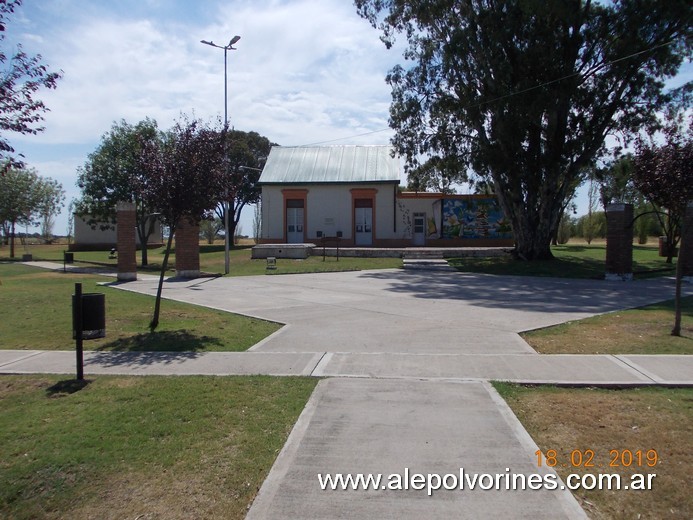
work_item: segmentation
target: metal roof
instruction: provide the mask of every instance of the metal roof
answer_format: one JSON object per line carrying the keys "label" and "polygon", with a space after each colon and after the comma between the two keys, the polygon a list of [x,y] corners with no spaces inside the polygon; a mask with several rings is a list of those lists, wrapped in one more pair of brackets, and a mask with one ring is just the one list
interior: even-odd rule
{"label": "metal roof", "polygon": [[377,182],[400,183],[399,158],[391,155],[393,147],[388,145],[372,145],[368,146],[348,145],[346,146],[285,147],[275,146],[271,150],[259,180],[259,184],[302,184],[325,183],[370,183]]}

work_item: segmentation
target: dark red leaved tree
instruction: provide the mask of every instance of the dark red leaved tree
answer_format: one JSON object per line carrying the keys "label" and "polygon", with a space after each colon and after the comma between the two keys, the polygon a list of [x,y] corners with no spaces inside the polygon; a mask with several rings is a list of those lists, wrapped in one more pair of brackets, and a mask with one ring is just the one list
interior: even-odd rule
{"label": "dark red leaved tree", "polygon": [[160,304],[164,275],[167,268],[173,235],[181,219],[187,219],[193,224],[208,216],[218,203],[223,193],[223,163],[224,145],[223,132],[197,120],[189,120],[184,117],[165,136],[162,142],[150,141],[143,143],[141,161],[142,166],[146,169],[146,175],[142,176],[141,190],[153,207],[159,208],[161,221],[170,230],[160,275],[155,305],[154,315],[150,324],[150,330],[154,332],[159,322]]}
{"label": "dark red leaved tree", "polygon": [[[660,145],[655,144],[651,138],[648,143],[641,139],[637,145],[637,152],[634,159],[633,179],[636,187],[649,201],[663,209],[666,218],[674,222],[669,228],[677,231],[672,232],[672,236],[667,238],[669,248],[674,248],[680,237],[686,236],[686,230],[682,228],[687,207],[693,200],[693,118],[680,117],[676,120],[670,119],[664,128],[665,142]],[[681,253],[677,259],[675,309],[675,323],[671,335],[680,336],[681,324],[681,283],[684,248],[680,247]]]}

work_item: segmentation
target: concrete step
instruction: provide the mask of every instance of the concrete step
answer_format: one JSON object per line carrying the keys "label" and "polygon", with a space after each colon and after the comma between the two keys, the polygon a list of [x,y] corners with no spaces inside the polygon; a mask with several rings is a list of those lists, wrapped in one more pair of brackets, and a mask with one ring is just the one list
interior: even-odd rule
{"label": "concrete step", "polygon": [[446,260],[442,259],[429,258],[425,259],[417,259],[405,258],[403,261],[403,267],[406,269],[433,270],[440,271],[456,271],[456,269],[450,266]]}
{"label": "concrete step", "polygon": [[443,250],[432,249],[428,250],[424,249],[417,249],[415,250],[405,250],[403,254],[403,259],[443,259]]}

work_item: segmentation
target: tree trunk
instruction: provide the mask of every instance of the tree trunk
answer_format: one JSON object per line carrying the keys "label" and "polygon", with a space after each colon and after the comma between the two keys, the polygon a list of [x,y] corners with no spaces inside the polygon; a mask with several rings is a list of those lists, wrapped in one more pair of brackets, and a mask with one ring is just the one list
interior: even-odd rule
{"label": "tree trunk", "polygon": [[672,336],[681,336],[681,324],[682,318],[681,297],[682,287],[683,263],[684,249],[680,242],[679,255],[677,259],[676,273],[675,296],[674,302],[675,310],[675,317],[674,326],[671,332]]}
{"label": "tree trunk", "polygon": [[555,231],[557,231],[563,204],[549,201],[540,202],[535,197],[531,200],[525,200],[522,186],[518,183],[503,182],[502,176],[494,174],[494,185],[498,200],[506,218],[510,221],[515,241],[515,249],[513,253],[516,258],[524,261],[543,260],[549,260],[554,258],[551,249],[551,242]]}
{"label": "tree trunk", "polygon": [[147,247],[149,234],[147,234],[143,228],[144,224],[137,226],[137,232],[140,243],[141,251],[141,265],[144,267],[148,265],[148,251]]}
{"label": "tree trunk", "polygon": [[547,221],[542,221],[536,226],[531,223],[527,217],[520,217],[518,222],[513,226],[513,230],[515,237],[515,248],[514,255],[519,259],[527,261],[540,260],[549,260],[554,258],[550,247],[553,234],[553,228]]}
{"label": "tree trunk", "polygon": [[141,241],[142,247],[142,267],[145,267],[149,265],[149,261],[147,249],[147,240],[145,237],[144,241]]}
{"label": "tree trunk", "polygon": [[[158,327],[159,321],[161,297],[164,277],[168,265],[168,261],[174,232],[170,231],[169,236],[161,269],[155,302],[154,314],[149,326],[151,333]],[[172,230],[178,226],[172,226],[171,229]]]}
{"label": "tree trunk", "polygon": [[10,237],[10,258],[14,258],[15,256],[15,222],[12,222],[11,226]]}

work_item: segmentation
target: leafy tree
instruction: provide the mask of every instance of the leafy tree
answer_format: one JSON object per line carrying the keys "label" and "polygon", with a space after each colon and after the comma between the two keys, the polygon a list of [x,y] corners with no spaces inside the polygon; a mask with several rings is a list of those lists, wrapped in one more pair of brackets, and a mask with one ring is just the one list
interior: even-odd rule
{"label": "leafy tree", "polygon": [[650,0],[595,3],[588,0],[557,0],[550,2],[527,0],[355,0],[359,14],[384,32],[382,38],[389,48],[397,35],[404,34],[409,44],[403,55],[412,65],[409,70],[397,65],[386,78],[393,90],[389,124],[397,131],[392,144],[414,170],[428,157],[457,161],[460,172],[471,168],[477,176],[490,178],[515,235],[517,257],[529,260],[551,258],[550,243],[562,213],[609,134],[618,131],[634,131],[650,120],[664,99],[662,79],[674,75],[691,48],[691,3],[684,0]]}
{"label": "leafy tree", "polygon": [[[660,234],[663,230],[665,235],[674,237],[676,230],[673,226],[674,222],[668,219],[666,215],[658,211],[656,207],[646,199],[644,195],[639,191],[634,182],[634,156],[630,153],[622,155],[617,155],[603,166],[594,170],[594,178],[598,184],[601,203],[605,210],[610,203],[622,202],[634,205],[636,217],[634,223],[634,228],[640,244],[645,244],[650,233]],[[671,262],[671,256],[668,256],[668,261]],[[669,250],[673,252],[673,245]]]}
{"label": "leafy tree", "polygon": [[164,275],[166,271],[173,237],[177,227],[184,219],[193,224],[198,224],[202,219],[210,217],[212,211],[218,203],[223,190],[224,160],[224,133],[208,126],[197,120],[190,120],[183,118],[165,135],[163,140],[145,140],[140,155],[142,168],[145,174],[139,178],[141,185],[137,188],[143,195],[143,201],[158,208],[161,220],[170,230],[163,262],[161,268],[154,313],[149,329],[155,331],[159,322],[160,306]]}
{"label": "leafy tree", "polygon": [[53,179],[48,179],[40,178],[37,187],[37,199],[38,205],[36,210],[41,226],[41,234],[45,242],[50,243],[53,239],[53,228],[55,216],[59,214],[65,199],[65,192],[61,184],[57,181]]}
{"label": "leafy tree", "polygon": [[156,200],[147,201],[141,189],[147,182],[143,177],[146,173],[141,164],[141,153],[144,143],[161,139],[156,121],[148,118],[133,126],[125,121],[114,123],[109,131],[102,136],[101,143],[89,156],[83,167],[79,168],[77,185],[82,189],[82,197],[77,203],[77,213],[88,217],[87,223],[94,227],[98,224],[104,229],[112,227],[116,219],[116,208],[118,201],[134,202],[136,210],[136,228],[141,247],[142,265],[148,265],[148,253],[147,246],[149,238],[154,231],[156,220],[152,215],[157,213]]}
{"label": "leafy tree", "polygon": [[62,76],[62,72],[50,72],[47,66],[43,64],[41,55],[30,56],[24,52],[21,45],[17,45],[16,50],[10,56],[4,49],[6,28],[10,15],[22,4],[21,0],[0,1],[0,66],[2,70],[0,74],[0,134],[0,161],[3,165],[2,176],[10,168],[21,168],[25,165],[19,158],[14,156],[15,150],[4,135],[7,131],[23,134],[36,134],[45,128],[36,125],[43,120],[43,115],[48,109],[43,102],[35,98],[36,92],[42,88],[55,89],[58,81]]}
{"label": "leafy tree", "polygon": [[223,229],[223,223],[219,217],[211,219],[204,219],[200,221],[200,231],[201,235],[205,238],[208,244],[213,244],[218,235],[220,230]]}
{"label": "leafy tree", "polygon": [[[223,192],[228,194],[223,200],[229,204],[229,236],[233,238],[236,234],[236,228],[239,222],[243,208],[247,205],[257,203],[260,197],[261,189],[257,184],[262,169],[270,152],[271,147],[277,145],[256,132],[247,132],[236,130],[228,130],[226,134],[227,163],[228,171],[224,176]],[[221,220],[223,226],[225,222],[225,204],[221,203],[216,209],[216,213]]]}
{"label": "leafy tree", "polygon": [[595,180],[593,174],[589,174],[588,199],[588,211],[583,226],[583,237],[589,246],[595,235],[597,224],[595,216],[595,212],[597,208],[598,193],[599,189],[598,184]]}
{"label": "leafy tree", "polygon": [[604,209],[611,203],[625,203],[636,204],[639,193],[633,182],[633,157],[631,153],[626,155],[618,156],[608,162],[603,166],[594,170],[594,177],[598,183],[601,202]]}
{"label": "leafy tree", "polygon": [[[687,207],[693,200],[693,117],[680,115],[679,119],[670,119],[664,128],[666,142],[658,146],[651,137],[649,141],[642,139],[638,141],[634,164],[634,183],[647,199],[657,207],[664,208],[656,214],[664,213],[670,225],[665,229],[673,235],[667,237],[669,244],[673,245],[670,254],[683,233],[681,228]],[[676,315],[672,335],[680,336],[681,322],[681,299],[682,257],[677,262],[675,303]],[[671,261],[670,255],[667,261]]]}
{"label": "leafy tree", "polygon": [[408,189],[415,191],[429,191],[447,194],[455,193],[454,184],[459,184],[468,180],[466,172],[459,170],[459,166],[456,161],[438,157],[432,157],[425,163],[415,168],[408,170]]}
{"label": "leafy tree", "polygon": [[62,202],[63,195],[62,188],[58,183],[50,179],[43,179],[32,169],[13,169],[8,170],[4,176],[0,176],[0,220],[3,224],[5,234],[9,236],[11,258],[15,258],[15,230],[17,224],[32,225],[36,223],[46,211],[56,210]]}
{"label": "leafy tree", "polygon": [[574,227],[575,223],[574,219],[568,214],[564,214],[559,223],[556,238],[557,245],[562,245],[566,244],[569,240],[572,234],[572,228]]}
{"label": "leafy tree", "polygon": [[604,211],[594,211],[591,216],[591,218],[587,215],[583,215],[576,220],[575,227],[575,235],[583,238],[587,241],[589,236],[591,236],[590,241],[596,238],[606,238],[606,217]]}

